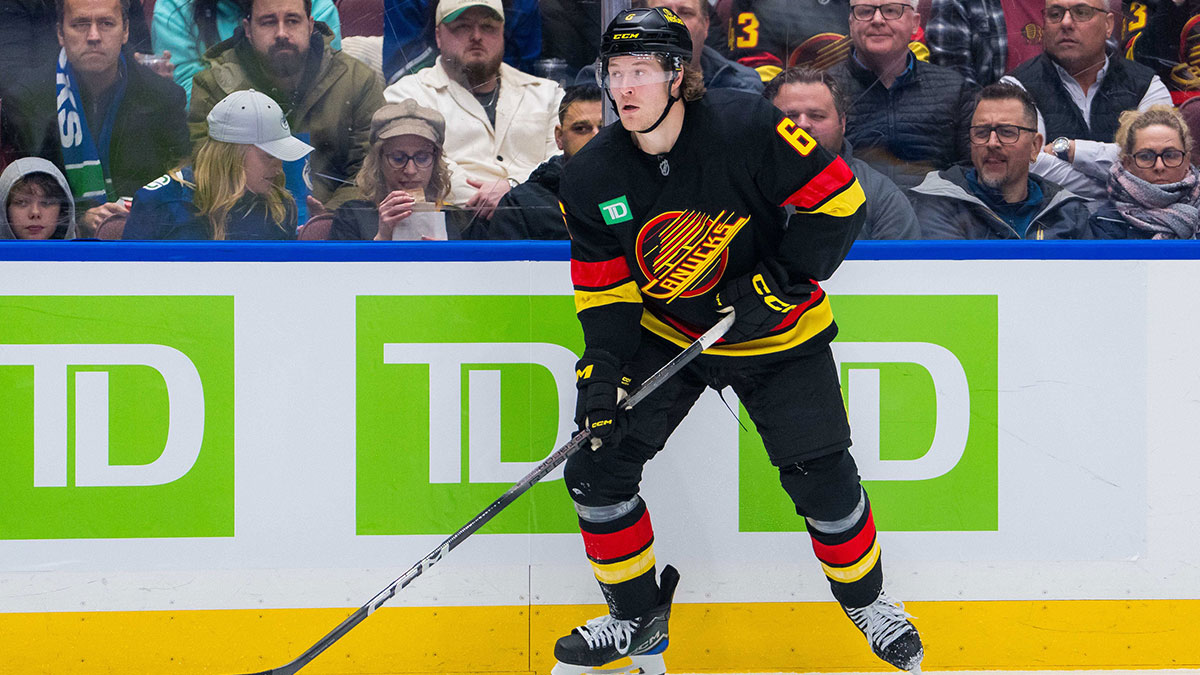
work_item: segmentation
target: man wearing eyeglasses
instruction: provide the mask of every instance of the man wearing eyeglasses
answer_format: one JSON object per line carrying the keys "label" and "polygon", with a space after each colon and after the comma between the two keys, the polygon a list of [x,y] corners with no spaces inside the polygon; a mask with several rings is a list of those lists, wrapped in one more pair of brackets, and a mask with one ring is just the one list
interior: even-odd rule
{"label": "man wearing eyeglasses", "polygon": [[917,0],[882,3],[878,0],[850,0],[849,30],[852,46],[850,57],[829,71],[841,86],[851,104],[848,111],[845,138],[855,147],[856,155],[902,188],[910,188],[919,183],[928,171],[946,168],[968,157],[967,132],[976,89],[954,70],[918,61],[909,49],[910,39],[919,26],[920,18],[916,11]]}
{"label": "man wearing eyeglasses", "polygon": [[922,184],[911,190],[913,205],[926,239],[1089,239],[1088,212],[1084,199],[1057,185],[1030,173],[1030,163],[1038,155],[1043,138],[1036,128],[1037,111],[1031,96],[1015,85],[998,83],[983,88],[969,128],[971,163],[928,174]]}
{"label": "man wearing eyeglasses", "polygon": [[1025,88],[1034,99],[1040,112],[1037,126],[1049,142],[1042,150],[1049,158],[1039,157],[1033,172],[1068,185],[1061,169],[1056,171],[1052,157],[1058,159],[1102,186],[1108,170],[1119,152],[1113,141],[1121,111],[1134,109],[1143,110],[1156,103],[1172,104],[1170,93],[1152,69],[1108,52],[1106,41],[1114,33],[1115,19],[1105,0],[1047,0],[1044,11],[1043,53],[1023,64],[1002,80]]}

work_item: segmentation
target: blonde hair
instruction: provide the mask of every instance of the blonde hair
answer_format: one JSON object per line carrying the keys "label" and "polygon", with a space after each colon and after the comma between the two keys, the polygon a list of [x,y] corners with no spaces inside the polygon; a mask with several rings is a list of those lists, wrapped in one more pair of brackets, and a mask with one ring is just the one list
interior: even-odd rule
{"label": "blonde hair", "polygon": [[[384,171],[383,145],[387,139],[383,139],[374,143],[368,150],[355,180],[363,196],[375,204],[380,204],[390,191]],[[449,168],[442,147],[436,143],[430,141],[434,148],[435,160],[433,170],[425,190],[424,199],[433,201],[439,210],[444,206],[444,201],[451,188]]]}
{"label": "blonde hair", "polygon": [[[225,240],[229,213],[238,201],[248,193],[244,168],[244,157],[250,145],[229,143],[208,138],[197,148],[192,165],[195,195],[193,201],[200,213],[209,222],[212,240]],[[270,193],[264,196],[268,215],[280,229],[284,229],[289,217],[294,218],[296,211],[295,200],[284,188],[284,178],[281,173],[274,180]]]}
{"label": "blonde hair", "polygon": [[1151,126],[1160,125],[1173,129],[1179,134],[1183,144],[1182,150],[1186,153],[1191,153],[1193,140],[1187,123],[1175,107],[1164,104],[1156,104],[1143,111],[1129,110],[1122,113],[1119,118],[1119,127],[1115,136],[1115,142],[1119,146],[1121,160],[1128,160],[1133,156],[1136,132]]}

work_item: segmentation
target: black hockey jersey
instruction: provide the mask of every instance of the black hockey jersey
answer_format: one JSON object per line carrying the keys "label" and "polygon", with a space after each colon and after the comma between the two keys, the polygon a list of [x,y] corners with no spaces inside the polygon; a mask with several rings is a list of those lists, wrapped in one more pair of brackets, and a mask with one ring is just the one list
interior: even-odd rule
{"label": "black hockey jersey", "polygon": [[709,351],[717,355],[742,356],[774,354],[804,345],[826,345],[836,333],[829,302],[817,281],[827,278],[841,262],[862,224],[864,194],[845,161],[829,153],[761,97],[720,89],[687,106],[681,132],[671,151],[659,157],[642,152],[619,122],[605,128],[568,162],[559,192],[571,238],[571,269],[577,309],[588,348],[604,349],[623,361],[631,359],[639,341],[638,326],[684,347],[720,319],[714,297],[728,282],[764,264],[797,306],[765,337],[741,343],[719,343]]}

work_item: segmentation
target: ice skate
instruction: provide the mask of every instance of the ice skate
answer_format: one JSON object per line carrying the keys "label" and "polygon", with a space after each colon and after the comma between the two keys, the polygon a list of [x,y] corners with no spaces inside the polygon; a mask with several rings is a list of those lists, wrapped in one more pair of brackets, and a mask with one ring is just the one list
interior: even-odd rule
{"label": "ice skate", "polygon": [[647,614],[632,620],[618,620],[608,614],[589,621],[556,642],[554,654],[558,662],[551,675],[665,675],[666,671],[663,655],[668,645],[668,623],[673,595],[679,579],[678,572],[669,564],[663,568],[660,578],[658,605]]}
{"label": "ice skate", "polygon": [[905,612],[902,602],[892,599],[882,591],[875,602],[864,608],[850,608],[843,605],[842,609],[866,637],[873,651],[878,657],[899,669],[915,673],[920,673],[920,664],[923,657],[923,646],[917,629],[909,620],[912,616]]}

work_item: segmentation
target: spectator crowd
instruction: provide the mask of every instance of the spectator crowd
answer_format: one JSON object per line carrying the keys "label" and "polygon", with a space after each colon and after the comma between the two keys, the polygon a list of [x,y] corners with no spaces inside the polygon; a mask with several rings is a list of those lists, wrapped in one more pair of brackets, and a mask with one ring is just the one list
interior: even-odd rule
{"label": "spectator crowd", "polygon": [[[597,67],[603,0],[0,0],[0,239],[251,239],[292,240],[567,239],[557,189],[573,157],[600,129],[613,100]],[[1192,146],[1200,128],[1200,0],[631,0],[631,6],[667,6],[685,23],[694,43],[691,63],[708,90],[729,89],[768,100],[818,145],[844,159],[864,189],[866,218],[858,239],[1195,239],[1200,226],[1200,150]]]}

